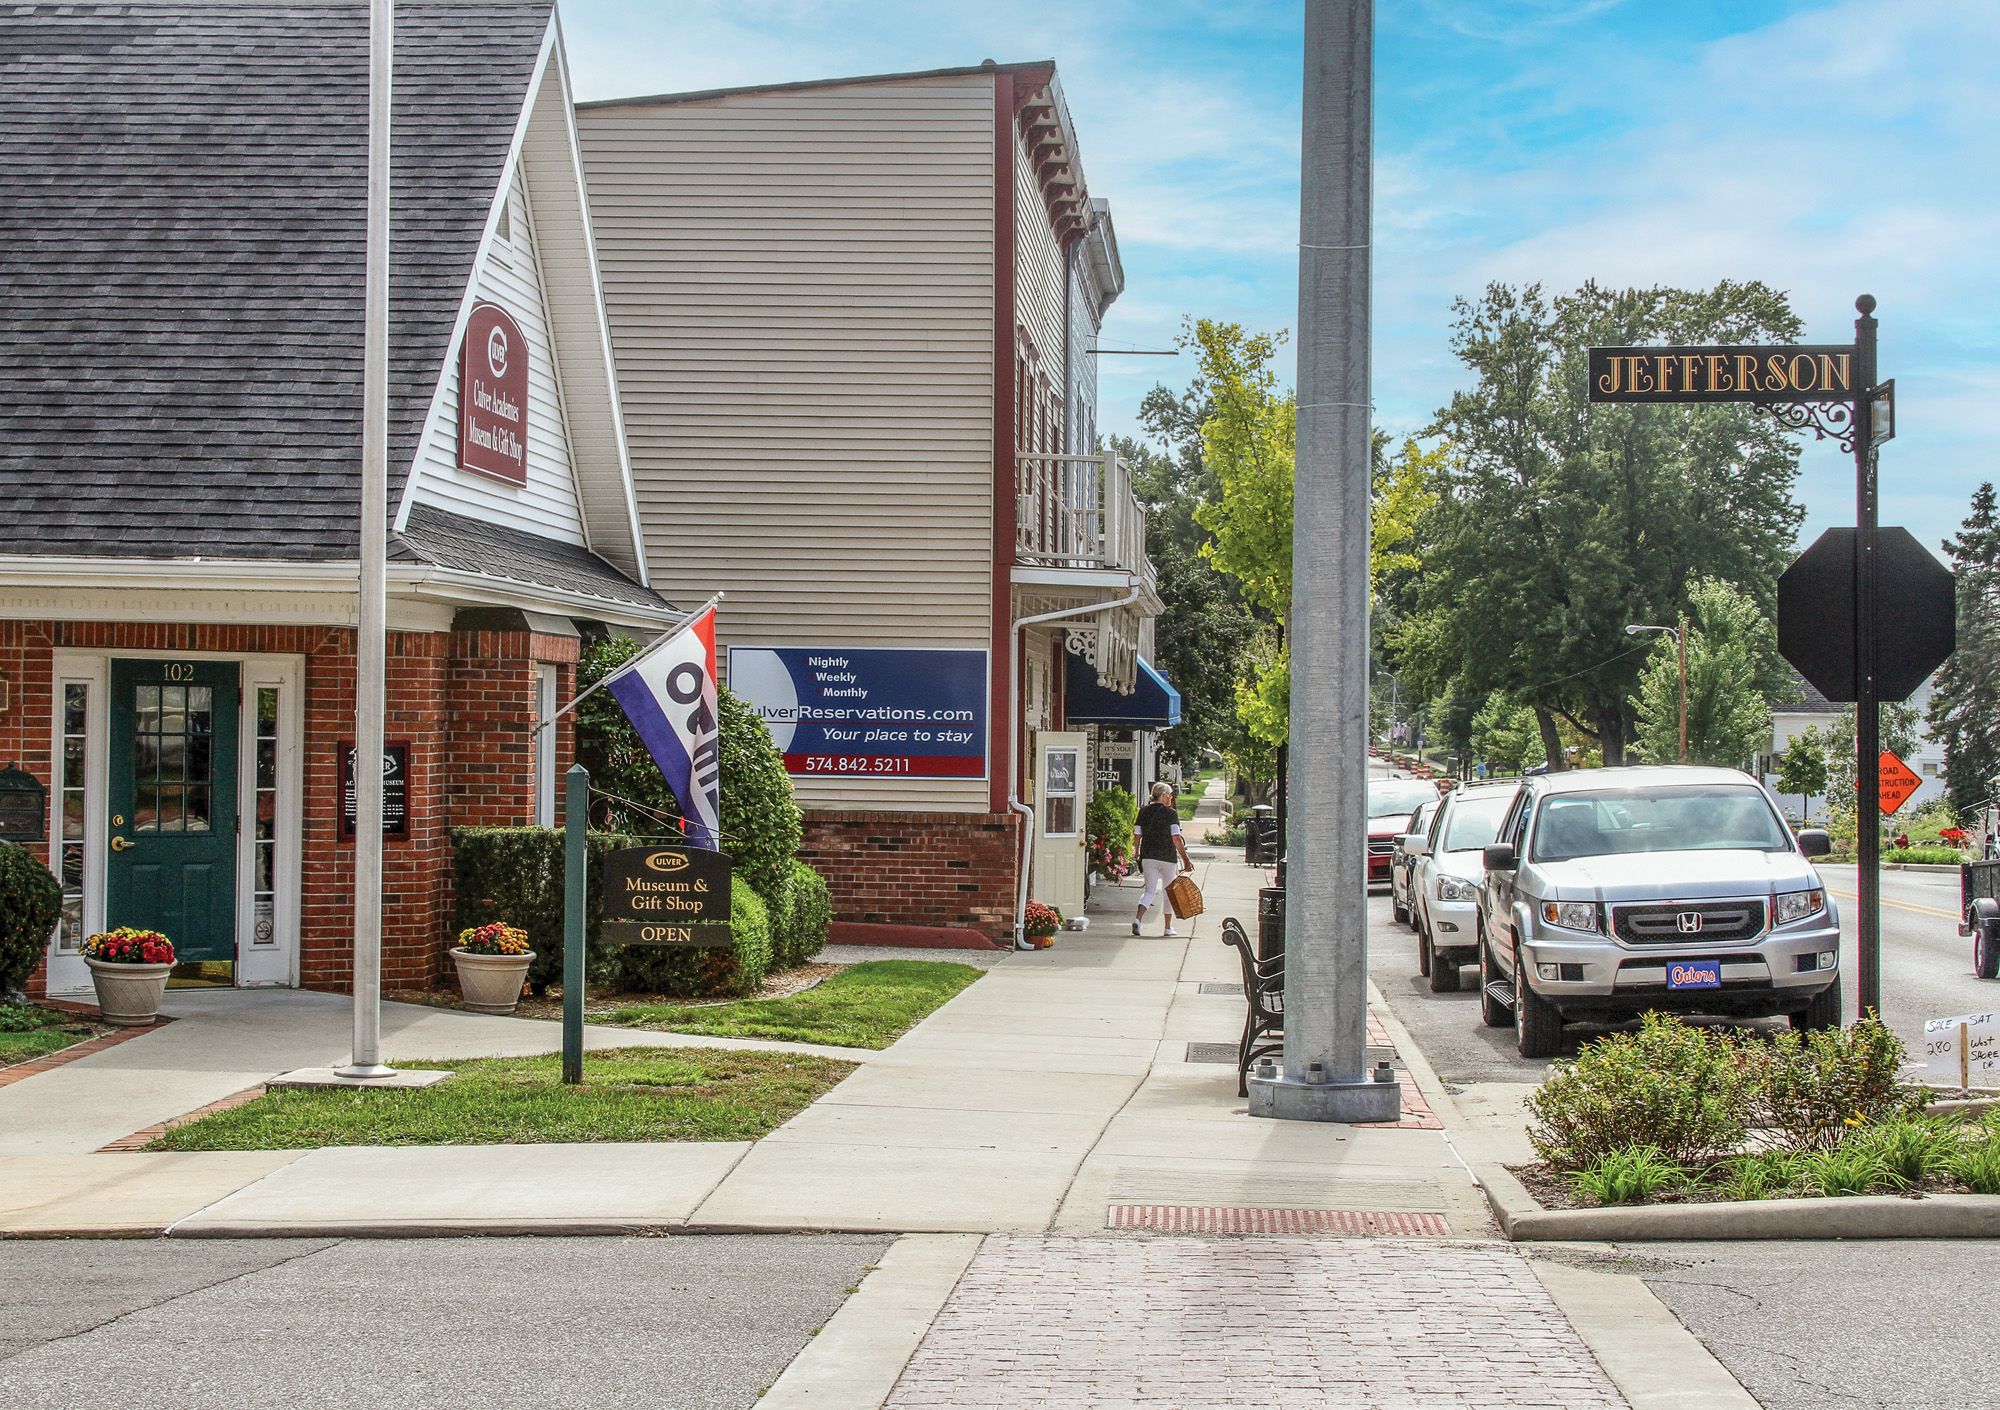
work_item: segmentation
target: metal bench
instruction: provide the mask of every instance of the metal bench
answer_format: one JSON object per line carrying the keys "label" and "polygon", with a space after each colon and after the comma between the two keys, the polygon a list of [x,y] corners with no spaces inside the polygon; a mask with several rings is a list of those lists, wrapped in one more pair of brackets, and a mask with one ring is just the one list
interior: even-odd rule
{"label": "metal bench", "polygon": [[1239,1096],[1247,1096],[1247,1076],[1252,1064],[1260,1057],[1282,1050],[1284,967],[1283,952],[1260,962],[1245,930],[1235,918],[1225,918],[1221,928],[1222,941],[1238,951],[1247,1011],[1238,1054]]}

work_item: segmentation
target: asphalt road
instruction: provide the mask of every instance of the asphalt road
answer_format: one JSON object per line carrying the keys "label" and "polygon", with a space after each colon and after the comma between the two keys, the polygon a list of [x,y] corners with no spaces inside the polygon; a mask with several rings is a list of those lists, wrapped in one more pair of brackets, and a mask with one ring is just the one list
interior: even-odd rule
{"label": "asphalt road", "polygon": [[1530,1256],[1636,1273],[1767,1410],[1967,1410],[1994,1405],[1993,1348],[2000,1343],[2000,1312],[1984,1293],[1993,1261],[1991,1244],[1982,1241],[1919,1240],[1813,1244],[1750,1242],[1619,1245],[1610,1257],[1578,1250],[1531,1247]]}
{"label": "asphalt road", "polygon": [[631,1238],[11,1242],[0,1258],[0,1404],[40,1410],[95,1410],[122,1403],[180,1410],[375,1410],[383,1406],[539,1410],[748,1410],[888,1246],[888,1238],[830,1235]]}
{"label": "asphalt road", "polygon": [[[1884,871],[1881,890],[1881,987],[1884,1017],[1916,1055],[1920,1050],[1924,1020],[2000,1007],[2000,981],[1980,981],[1971,974],[1971,942],[1956,935],[1958,882],[1955,874]],[[1461,993],[1437,996],[1416,973],[1414,933],[1393,921],[1386,888],[1370,891],[1369,971],[1397,1016],[1411,1032],[1444,1081],[1451,1084],[1536,1080],[1546,1063],[1521,1059],[1515,1050],[1512,1030],[1481,1027],[1472,967],[1466,969]],[[1845,1011],[1850,1020],[1856,1012],[1855,867],[1828,865],[1821,872],[1842,913]],[[1577,1039],[1603,1030],[1579,1028],[1565,1050],[1573,1054]],[[1748,1025],[1765,1029],[1784,1026],[1781,1020]]]}

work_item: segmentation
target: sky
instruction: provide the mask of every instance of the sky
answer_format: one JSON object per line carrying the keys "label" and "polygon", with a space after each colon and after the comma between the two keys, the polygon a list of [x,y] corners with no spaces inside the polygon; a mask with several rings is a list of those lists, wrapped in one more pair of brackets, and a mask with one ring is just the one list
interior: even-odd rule
{"label": "sky", "polygon": [[[1373,388],[1377,424],[1396,435],[1419,432],[1465,378],[1448,347],[1452,299],[1476,296],[1488,282],[1708,286],[1722,278],[1759,279],[1788,292],[1812,342],[1851,342],[1856,294],[1879,299],[1881,375],[1897,380],[1898,436],[1881,454],[1881,522],[1904,525],[1933,548],[1960,524],[1977,483],[1999,476],[1984,427],[2000,407],[2000,87],[2000,0],[1805,3],[1801,0],[1401,0],[1377,6]],[[1045,58],[1056,59],[1092,195],[1109,199],[1128,284],[1101,333],[1104,348],[1170,348],[1185,318],[1206,317],[1271,331],[1296,326],[1301,5],[1274,0],[1072,0],[1064,7],[898,0],[562,0],[563,22],[579,99]],[[1156,382],[1185,387],[1194,363],[1186,356],[1101,358],[1101,427],[1134,433],[1139,400]],[[1798,493],[1808,512],[1803,540],[1854,517],[1852,460],[1831,443],[1806,444]]]}

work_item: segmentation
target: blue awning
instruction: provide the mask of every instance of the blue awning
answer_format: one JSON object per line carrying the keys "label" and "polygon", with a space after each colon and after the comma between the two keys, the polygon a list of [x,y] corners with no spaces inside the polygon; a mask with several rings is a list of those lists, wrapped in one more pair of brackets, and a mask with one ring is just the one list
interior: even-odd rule
{"label": "blue awning", "polygon": [[1122,695],[1101,684],[1093,667],[1076,655],[1066,653],[1065,716],[1069,725],[1095,724],[1137,729],[1165,729],[1181,722],[1181,698],[1166,678],[1143,657],[1138,658],[1135,690],[1129,695]]}

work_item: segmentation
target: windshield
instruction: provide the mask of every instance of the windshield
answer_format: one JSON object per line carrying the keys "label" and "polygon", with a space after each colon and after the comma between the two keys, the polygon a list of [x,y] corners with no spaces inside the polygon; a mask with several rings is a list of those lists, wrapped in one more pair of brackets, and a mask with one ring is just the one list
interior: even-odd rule
{"label": "windshield", "polygon": [[1406,817],[1424,803],[1436,801],[1439,796],[1434,785],[1418,780],[1378,780],[1369,783],[1367,790],[1367,814],[1369,818]]}
{"label": "windshield", "polygon": [[1498,828],[1515,795],[1512,791],[1502,791],[1464,795],[1455,801],[1445,820],[1441,851],[1478,850],[1496,841]]}
{"label": "windshield", "polygon": [[1543,804],[1535,822],[1533,849],[1534,860],[1546,862],[1619,854],[1728,849],[1780,852],[1793,850],[1793,840],[1760,790],[1749,786],[1695,786],[1555,795]]}

